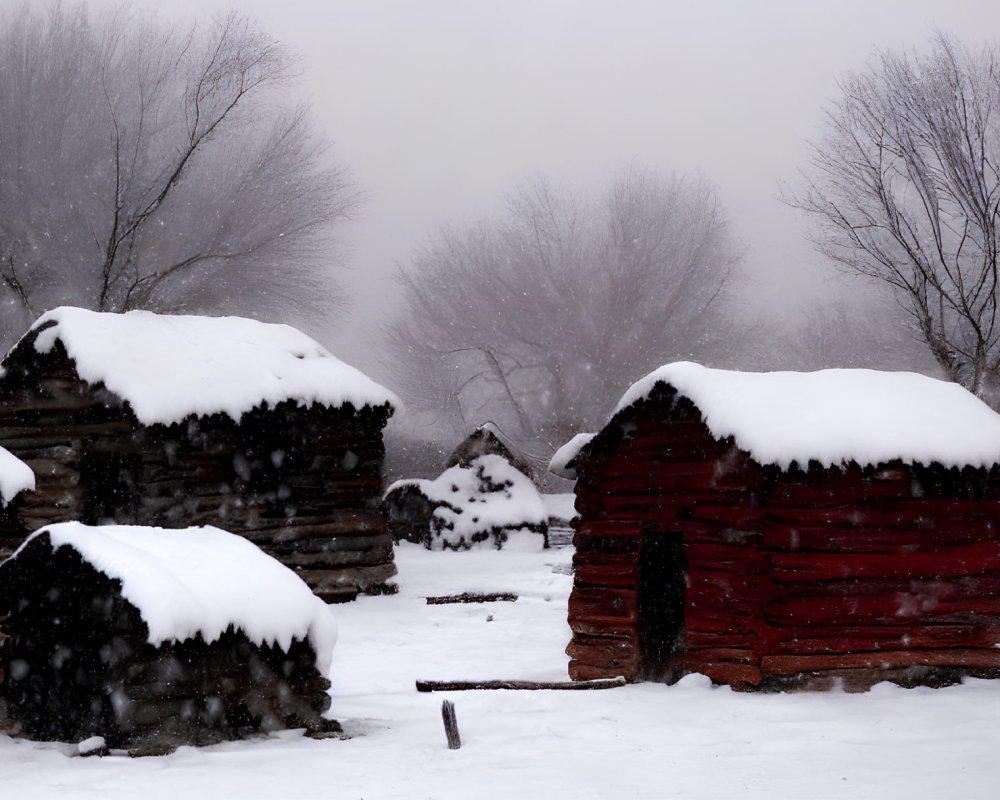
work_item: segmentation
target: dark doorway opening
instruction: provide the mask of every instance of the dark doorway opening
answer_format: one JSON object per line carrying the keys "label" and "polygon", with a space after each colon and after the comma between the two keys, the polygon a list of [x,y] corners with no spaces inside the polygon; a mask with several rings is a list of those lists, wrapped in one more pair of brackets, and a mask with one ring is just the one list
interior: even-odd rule
{"label": "dark doorway opening", "polygon": [[683,649],[684,629],[684,609],[687,561],[681,533],[646,528],[643,532],[641,542],[638,583],[640,665],[638,676],[640,680],[671,682],[674,676],[669,662]]}

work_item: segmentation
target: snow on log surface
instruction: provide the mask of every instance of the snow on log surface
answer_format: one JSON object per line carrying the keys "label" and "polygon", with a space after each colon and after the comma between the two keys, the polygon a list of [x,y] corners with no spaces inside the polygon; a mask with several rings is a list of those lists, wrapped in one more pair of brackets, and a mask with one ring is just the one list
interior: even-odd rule
{"label": "snow on log surface", "polygon": [[60,341],[83,379],[92,384],[100,383],[129,403],[140,422],[170,424],[191,415],[204,416],[222,412],[237,420],[248,410],[263,403],[275,405],[287,400],[338,407],[348,404],[358,407],[400,404],[395,395],[332,354],[308,336],[287,325],[265,323],[245,318],[155,314],[147,311],[132,311],[122,314],[96,312],[74,307],[60,307],[43,314],[33,325],[28,335],[38,332],[33,345],[38,353],[48,353]]}
{"label": "snow on log surface", "polygon": [[[484,455],[472,460],[468,466],[452,466],[433,479],[407,479],[395,482],[386,492],[386,497],[403,487],[414,487],[434,506],[430,521],[430,546],[435,549],[466,549],[474,545],[493,547],[499,546],[494,534],[503,531],[502,545],[508,534],[523,530],[530,532],[546,527],[549,514],[541,495],[531,480],[499,455]],[[531,534],[525,541],[529,545],[543,540]]]}
{"label": "snow on log surface", "polygon": [[0,501],[4,507],[21,492],[33,490],[35,486],[35,475],[30,467],[4,448],[0,446]]}
{"label": "snow on log surface", "polygon": [[[631,386],[617,404],[611,417],[648,397],[658,385],[668,385],[695,404],[712,434],[720,440],[730,437],[761,465],[774,464],[786,470],[795,462],[804,468],[812,460],[826,467],[854,461],[863,466],[899,460],[908,463],[987,467],[1000,462],[1000,416],[960,385],[913,373],[850,369],[831,369],[814,372],[743,372],[714,369],[690,362],[676,362],[660,367]],[[565,471],[590,439],[579,435],[557,452],[553,469]]]}
{"label": "snow on log surface", "polygon": [[231,625],[257,645],[275,645],[288,652],[294,639],[310,643],[316,655],[316,668],[323,676],[329,672],[337,631],[332,612],[296,574],[241,537],[213,527],[174,529],[115,525],[92,527],[74,521],[47,526],[34,533],[22,546],[21,551],[35,538],[48,533],[54,550],[66,545],[74,549],[99,572],[122,582],[122,596],[137,608],[149,631],[148,642],[155,646],[172,641],[184,641],[200,634],[208,644],[218,639]]}

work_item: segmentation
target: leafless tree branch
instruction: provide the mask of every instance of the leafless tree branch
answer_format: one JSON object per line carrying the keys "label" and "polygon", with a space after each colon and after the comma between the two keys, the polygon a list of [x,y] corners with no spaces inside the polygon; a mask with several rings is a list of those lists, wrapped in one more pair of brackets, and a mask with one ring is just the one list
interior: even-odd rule
{"label": "leafless tree branch", "polygon": [[410,407],[432,411],[450,407],[457,425],[492,418],[514,431],[531,450],[548,451],[579,430],[599,423],[613,399],[643,373],[673,359],[697,357],[707,360],[730,346],[725,337],[738,326],[729,313],[741,255],[734,246],[712,189],[701,179],[664,178],[634,167],[617,177],[600,197],[579,199],[538,178],[509,197],[507,214],[460,231],[445,230],[400,273],[405,307],[387,330],[387,342],[395,357],[395,385],[405,393]]}
{"label": "leafless tree branch", "polygon": [[972,53],[946,35],[938,34],[924,53],[879,52],[877,62],[863,73],[846,75],[840,82],[841,100],[828,112],[826,137],[813,146],[810,166],[801,191],[788,193],[786,199],[813,217],[818,248],[845,269],[890,286],[914,321],[930,351],[945,373],[996,406],[1000,401],[1000,327],[998,323],[998,253],[1000,246],[1000,122],[996,106],[1000,91],[995,47]]}

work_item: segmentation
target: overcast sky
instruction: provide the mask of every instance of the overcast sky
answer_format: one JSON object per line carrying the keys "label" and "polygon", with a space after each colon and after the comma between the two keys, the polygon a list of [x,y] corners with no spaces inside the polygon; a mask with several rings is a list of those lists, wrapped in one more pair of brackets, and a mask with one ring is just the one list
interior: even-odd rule
{"label": "overcast sky", "polygon": [[[667,172],[699,170],[716,185],[738,238],[747,246],[747,268],[757,277],[756,300],[771,307],[823,290],[821,263],[806,240],[803,219],[778,201],[778,180],[794,181],[805,160],[805,140],[818,133],[824,107],[836,94],[836,77],[847,70],[863,68],[875,49],[923,45],[938,27],[977,47],[1000,28],[1000,4],[992,0],[703,0],[699,2],[640,0],[243,0],[237,5],[304,59],[303,89],[342,163],[347,165],[368,197],[363,218],[345,228],[355,303],[350,322],[316,334],[341,356],[376,373],[376,323],[394,295],[395,262],[408,262],[414,249],[443,224],[459,225],[500,211],[504,193],[538,172],[567,187],[595,186],[632,161]],[[233,7],[224,0],[182,0],[180,13],[203,15]]]}

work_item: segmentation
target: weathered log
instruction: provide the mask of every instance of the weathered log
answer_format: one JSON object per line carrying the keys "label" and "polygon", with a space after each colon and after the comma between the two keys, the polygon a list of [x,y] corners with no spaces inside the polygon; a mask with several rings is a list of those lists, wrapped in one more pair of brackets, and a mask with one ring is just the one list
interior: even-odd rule
{"label": "weathered log", "polygon": [[298,552],[276,551],[265,545],[262,549],[274,555],[287,566],[294,568],[300,567],[325,570],[340,567],[380,566],[390,561],[393,556],[391,543],[374,548],[328,551]]}
{"label": "weathered log", "polygon": [[639,560],[638,553],[615,554],[593,553],[583,553],[577,552],[572,560],[575,585],[635,586],[637,580]]}
{"label": "weathered log", "polygon": [[571,680],[575,682],[582,682],[623,678],[627,681],[635,678],[635,674],[623,675],[623,671],[606,664],[598,665],[585,664],[576,660],[571,660],[568,665],[568,673]]}
{"label": "weathered log", "polygon": [[861,652],[834,654],[770,655],[762,657],[761,666],[766,673],[783,674],[839,669],[889,669],[913,665],[962,667],[967,668],[1000,668],[1000,649],[962,649],[914,650]]}
{"label": "weathered log", "polygon": [[300,569],[295,571],[307,581],[314,592],[322,596],[322,593],[333,592],[351,587],[362,592],[373,591],[381,592],[384,584],[397,574],[394,562],[375,566],[366,566],[332,570],[318,569],[314,570]]}
{"label": "weathered log", "polygon": [[788,628],[780,630],[780,637],[772,647],[776,654],[812,654],[862,652],[868,650],[889,651],[969,648],[978,649],[993,649],[1000,641],[1000,620],[990,625],[974,624],[959,625],[905,624],[863,627],[853,626],[818,628]]}
{"label": "weathered log", "polygon": [[638,665],[641,656],[637,642],[633,638],[623,637],[593,636],[577,633],[565,650],[566,654],[578,662],[596,665],[607,665],[624,670],[634,670]]}
{"label": "weathered log", "polygon": [[941,578],[983,574],[1000,570],[1000,541],[989,541],[939,549],[932,553],[919,552],[895,554],[819,554],[773,553],[771,559],[775,572],[775,580],[780,583],[871,577],[918,578]]}
{"label": "weathered log", "polygon": [[775,626],[826,627],[840,623],[853,626],[866,625],[919,624],[963,624],[977,619],[991,625],[1000,622],[1000,597],[925,602],[919,595],[896,594],[891,596],[839,597],[792,597],[766,604],[763,609],[764,618]]}
{"label": "weathered log", "polygon": [[764,673],[761,668],[753,665],[724,661],[718,662],[700,662],[696,664],[692,664],[687,668],[688,672],[702,674],[711,679],[714,683],[725,684],[738,688],[747,687],[756,687],[762,682]]}
{"label": "weathered log", "polygon": [[773,591],[772,600],[784,599],[792,593],[802,597],[854,597],[903,594],[922,597],[925,603],[945,599],[970,598],[974,599],[987,596],[1000,596],[1000,573],[993,572],[979,575],[957,576],[946,578],[870,577],[817,581],[813,582],[772,584]]}
{"label": "weathered log", "polygon": [[765,522],[762,527],[763,535],[759,545],[763,550],[788,553],[803,552],[826,552],[842,554],[862,554],[871,553],[898,554],[910,552],[933,552],[943,547],[997,540],[1000,536],[1000,523],[993,520],[979,520],[963,522],[957,520],[947,524],[937,524],[930,528],[909,528],[901,526],[878,529],[872,528],[859,535],[857,531],[849,531],[791,523],[787,524]]}
{"label": "weathered log", "polygon": [[476,593],[466,592],[460,594],[441,596],[432,596],[426,597],[426,604],[431,605],[470,603],[483,603],[503,601],[512,602],[518,599],[517,594],[509,592],[483,593]]}
{"label": "weathered log", "polygon": [[606,620],[615,625],[623,622],[634,623],[638,618],[638,591],[634,588],[575,586],[568,605],[570,624],[575,619],[585,619],[589,621]]}
{"label": "weathered log", "polygon": [[442,704],[442,714],[446,737],[449,749],[456,750],[461,748],[461,741],[458,729],[457,721],[454,704],[446,699]]}
{"label": "weathered log", "polygon": [[511,680],[471,681],[439,681],[417,680],[416,687],[418,692],[484,690],[594,690],[614,688],[626,685],[627,681],[623,678],[613,678],[606,680],[596,680],[583,682],[575,681],[546,682]]}
{"label": "weathered log", "polygon": [[712,647],[708,648],[687,648],[685,652],[675,657],[675,663],[679,668],[706,663],[730,663],[750,665],[759,667],[761,663],[761,655],[757,649],[752,647]]}

